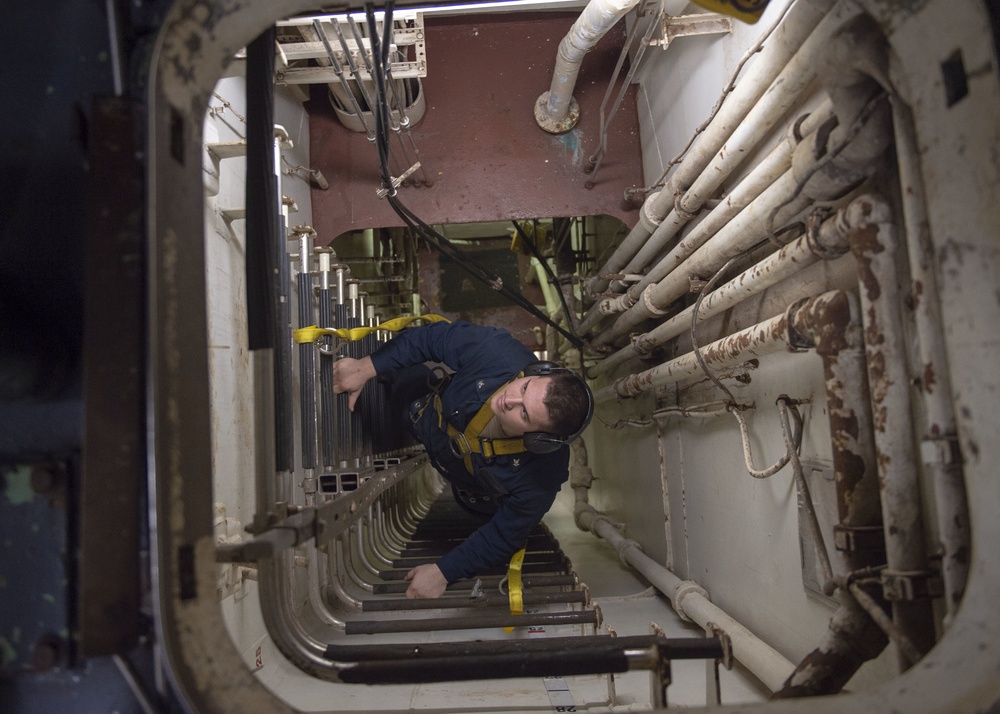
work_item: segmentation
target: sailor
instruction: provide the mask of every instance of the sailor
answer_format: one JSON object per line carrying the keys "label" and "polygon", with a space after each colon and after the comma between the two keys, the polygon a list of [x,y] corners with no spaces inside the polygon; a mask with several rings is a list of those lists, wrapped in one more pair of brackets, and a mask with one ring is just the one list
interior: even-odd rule
{"label": "sailor", "polygon": [[392,386],[392,403],[405,399],[405,415],[439,473],[450,482],[459,504],[489,519],[479,529],[435,563],[416,566],[407,573],[407,598],[436,598],[443,594],[448,584],[509,562],[553,503],[562,483],[568,479],[569,443],[583,432],[593,415],[593,395],[581,376],[552,362],[538,361],[533,353],[503,329],[460,322],[436,322],[404,331],[364,359],[343,358],[335,364],[334,392],[348,394],[352,412],[363,387],[374,377],[387,378]]}

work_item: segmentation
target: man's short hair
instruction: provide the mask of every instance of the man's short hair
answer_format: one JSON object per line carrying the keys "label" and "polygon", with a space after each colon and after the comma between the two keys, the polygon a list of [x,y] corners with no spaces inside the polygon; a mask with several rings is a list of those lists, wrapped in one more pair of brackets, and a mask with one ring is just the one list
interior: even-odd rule
{"label": "man's short hair", "polygon": [[581,378],[565,372],[558,372],[549,376],[550,382],[543,401],[547,411],[550,424],[547,430],[559,436],[568,437],[577,433],[583,425],[588,413],[591,400],[587,387]]}

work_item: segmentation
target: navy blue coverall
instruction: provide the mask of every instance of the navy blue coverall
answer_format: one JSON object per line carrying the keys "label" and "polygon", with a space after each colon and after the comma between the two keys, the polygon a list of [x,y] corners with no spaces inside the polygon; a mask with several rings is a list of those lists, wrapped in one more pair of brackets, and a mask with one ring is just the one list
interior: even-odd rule
{"label": "navy blue coverall", "polygon": [[[438,426],[438,416],[432,406],[424,410],[414,425],[415,434],[426,449],[434,466],[444,478],[459,488],[495,497],[500,506],[492,518],[461,544],[440,559],[437,564],[449,583],[474,576],[489,568],[507,564],[514,553],[525,545],[527,537],[551,506],[561,486],[568,478],[569,448],[565,446],[547,454],[522,453],[495,457],[488,463],[480,454],[472,454],[474,474],[469,473],[463,461],[452,452],[447,434]],[[534,354],[504,330],[460,322],[439,322],[403,331],[370,356],[378,376],[428,361],[444,363],[455,373],[441,395],[443,417],[460,431],[464,431],[468,423],[497,390],[516,377],[525,366],[536,359]]]}

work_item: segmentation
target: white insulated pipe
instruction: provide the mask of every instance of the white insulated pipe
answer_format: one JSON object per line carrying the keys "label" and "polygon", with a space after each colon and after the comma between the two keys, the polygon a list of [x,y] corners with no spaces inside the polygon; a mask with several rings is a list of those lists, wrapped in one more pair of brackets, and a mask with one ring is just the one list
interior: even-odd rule
{"label": "white insulated pipe", "polygon": [[970,529],[967,497],[961,460],[957,455],[957,428],[947,361],[934,256],[926,210],[926,196],[918,162],[920,154],[910,110],[899,100],[892,103],[901,197],[913,300],[913,317],[917,335],[923,415],[921,442],[922,461],[931,478],[937,519],[937,535],[943,549],[941,565],[948,625],[962,599],[969,570]]}
{"label": "white insulated pipe", "polygon": [[[702,172],[736,127],[747,115],[779,73],[835,4],[837,0],[798,0],[789,10],[784,20],[768,41],[705,130],[698,137],[662,190],[649,196],[643,204],[638,222],[614,252],[587,285],[589,294],[598,294],[607,289],[609,281],[601,276],[620,272],[673,208],[676,192],[686,190]],[[588,330],[596,320],[585,326]]]}
{"label": "white insulated pipe", "polygon": [[[910,396],[910,377],[906,358],[909,347],[903,324],[902,293],[898,285],[896,261],[898,238],[891,211],[885,202],[870,200],[871,212],[868,218],[872,230],[852,237],[851,246],[858,263],[860,297],[866,338],[865,346],[870,388],[873,401],[874,431],[882,506],[887,566],[882,578],[919,579],[929,576],[924,534],[921,491],[914,439],[915,434]],[[934,645],[933,614],[930,599],[918,596],[911,600],[902,595],[892,601],[893,621],[924,654]],[[914,664],[905,651],[899,651],[905,667]]]}
{"label": "white insulated pipe", "polygon": [[683,619],[693,621],[707,631],[710,622],[722,629],[730,639],[734,657],[772,691],[778,691],[795,670],[796,666],[734,618],[709,600],[707,592],[695,582],[682,580],[667,568],[644,554],[637,542],[623,537],[614,524],[587,502],[587,492],[593,475],[588,465],[575,463],[571,468],[571,478],[576,500],[574,511],[576,523],[583,530],[592,532],[613,547],[623,561],[634,568],[670,600],[673,607]]}
{"label": "white insulated pipe", "polygon": [[[700,305],[699,320],[706,320],[727,310],[750,296],[757,294],[821,259],[831,259],[848,251],[848,232],[860,208],[853,202],[822,223],[813,235],[803,235],[756,264],[706,296]],[[596,378],[629,360],[649,354],[654,348],[690,330],[693,304],[648,332],[635,338],[626,346],[589,369],[590,375]]]}
{"label": "white insulated pipe", "polygon": [[[625,266],[625,272],[637,272],[665,246],[697,213],[770,130],[772,126],[798,102],[802,94],[815,78],[831,39],[847,21],[858,14],[858,8],[841,4],[825,17],[771,83],[763,94],[697,176],[690,180],[690,186],[677,185],[677,191],[683,190],[676,200],[672,210],[633,259]],[[832,114],[832,105],[828,104],[824,106],[828,119]],[[812,129],[803,131],[803,135],[809,134],[819,124],[814,122]],[[794,142],[787,149],[795,148]]]}
{"label": "white insulated pipe", "polygon": [[550,133],[561,134],[573,129],[579,118],[579,107],[572,95],[583,58],[614,25],[637,4],[639,0],[591,0],[559,44],[550,89],[540,95],[535,104],[534,112],[536,121],[541,128]]}
{"label": "white insulated pipe", "polygon": [[[798,127],[791,126],[783,139],[708,215],[673,247],[651,270],[619,297],[602,301],[600,308],[602,312],[609,314],[626,310],[636,303],[645,287],[661,280],[698,249],[789,169],[795,147],[806,137],[814,133],[817,128],[833,116],[832,102],[824,101],[818,108],[804,119]],[[664,228],[681,225],[670,219],[678,214],[675,209],[656,230],[635,258],[643,261],[634,267],[643,268],[647,261],[659,253],[675,232]]]}
{"label": "white insulated pipe", "polygon": [[[735,365],[755,357],[765,356],[789,347],[788,322],[787,312],[699,348],[707,365],[722,367]],[[627,398],[704,373],[693,351],[675,359],[639,373],[620,378],[613,383],[596,391],[594,397],[597,403],[614,398]]]}
{"label": "white insulated pipe", "polygon": [[752,247],[767,236],[769,216],[775,207],[782,206],[773,220],[773,226],[782,226],[812,203],[812,199],[802,194],[796,195],[798,181],[790,169],[687,259],[682,268],[674,270],[658,283],[649,286],[643,291],[641,300],[618,318],[610,328],[595,338],[595,345],[609,344],[631,331],[649,317],[662,313],[670,304],[690,290],[688,279],[690,275],[711,276],[730,258]]}

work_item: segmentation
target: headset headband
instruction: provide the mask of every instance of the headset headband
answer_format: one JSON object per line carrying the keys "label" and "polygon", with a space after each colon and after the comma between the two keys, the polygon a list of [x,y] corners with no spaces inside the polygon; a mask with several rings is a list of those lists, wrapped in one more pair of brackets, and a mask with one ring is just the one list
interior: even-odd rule
{"label": "headset headband", "polygon": [[547,432],[528,432],[523,435],[523,442],[526,450],[533,453],[549,453],[554,451],[578,438],[590,423],[594,412],[594,398],[591,390],[582,376],[573,370],[561,366],[554,362],[548,361],[536,361],[527,365],[522,372],[522,376],[551,376],[562,373],[571,375],[582,385],[587,396],[587,413],[580,427],[572,435],[562,436]]}

